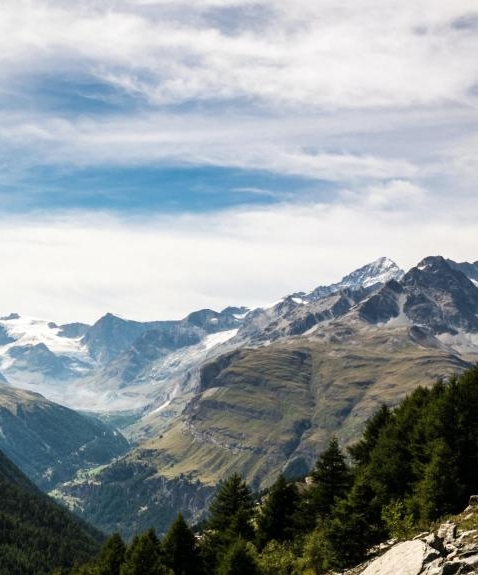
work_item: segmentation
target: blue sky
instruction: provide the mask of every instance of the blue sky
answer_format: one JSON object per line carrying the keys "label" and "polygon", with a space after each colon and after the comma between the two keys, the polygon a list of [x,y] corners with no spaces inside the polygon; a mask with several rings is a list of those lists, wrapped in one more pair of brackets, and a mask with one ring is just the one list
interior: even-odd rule
{"label": "blue sky", "polygon": [[478,154],[478,4],[477,0],[413,2],[362,0],[355,2],[295,0],[93,0],[73,6],[65,0],[4,0],[0,8],[0,250],[4,278],[2,309],[66,320],[93,320],[106,311],[140,319],[179,317],[196,308],[264,304],[290,292],[333,281],[370,260],[386,254],[407,268],[426,255],[439,253],[460,260],[477,260],[476,237]]}

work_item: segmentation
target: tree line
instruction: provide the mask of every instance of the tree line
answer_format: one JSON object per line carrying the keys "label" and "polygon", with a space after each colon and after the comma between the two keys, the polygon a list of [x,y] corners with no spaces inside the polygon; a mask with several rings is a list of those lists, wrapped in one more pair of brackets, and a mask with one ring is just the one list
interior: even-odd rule
{"label": "tree line", "polygon": [[281,475],[266,493],[256,496],[238,475],[231,476],[221,484],[210,506],[207,520],[194,532],[180,514],[165,535],[160,541],[153,530],[137,536],[126,546],[117,533],[110,537],[94,562],[70,570],[56,571],[58,575],[318,575],[332,569],[346,568],[363,560],[371,546],[389,537],[406,538],[444,515],[462,510],[471,494],[478,493],[478,365],[460,376],[437,382],[432,388],[418,388],[393,410],[383,405],[368,422],[361,440],[343,452],[335,436],[319,457],[307,481],[289,482]]}

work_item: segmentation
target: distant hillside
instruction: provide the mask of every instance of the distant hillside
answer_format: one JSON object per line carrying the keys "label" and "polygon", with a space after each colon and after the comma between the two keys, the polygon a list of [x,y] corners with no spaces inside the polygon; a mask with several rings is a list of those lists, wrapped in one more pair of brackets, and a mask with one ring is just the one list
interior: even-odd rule
{"label": "distant hillside", "polygon": [[58,566],[69,566],[88,560],[97,552],[102,536],[96,531],[79,520],[39,491],[13,463],[0,451],[0,575],[46,575]]}
{"label": "distant hillside", "polygon": [[98,420],[78,413],[48,400],[36,393],[16,389],[0,382],[0,448],[39,486],[44,489],[51,488],[59,482],[68,480],[80,469],[108,463],[118,456],[126,452],[129,446],[124,437],[117,431]]}

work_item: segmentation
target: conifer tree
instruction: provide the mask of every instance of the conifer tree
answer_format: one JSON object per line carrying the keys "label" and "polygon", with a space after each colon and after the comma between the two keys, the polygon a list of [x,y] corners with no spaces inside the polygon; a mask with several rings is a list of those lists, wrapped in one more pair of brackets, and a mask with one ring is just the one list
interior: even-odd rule
{"label": "conifer tree", "polygon": [[247,543],[240,537],[236,542],[231,545],[224,556],[217,570],[217,575],[259,575],[259,568],[256,558],[253,553],[253,548],[249,547]]}
{"label": "conifer tree", "polygon": [[217,493],[209,508],[210,516],[207,527],[220,533],[229,538],[236,538],[241,537],[247,540],[252,539],[253,535],[252,519],[253,513],[253,501],[252,494],[248,486],[237,474],[234,474],[221,484]]}
{"label": "conifer tree", "polygon": [[194,534],[187,524],[181,512],[176,518],[162,542],[162,546],[164,555],[164,563],[173,571],[175,575],[199,575],[201,572],[201,562]]}
{"label": "conifer tree", "polygon": [[171,571],[165,567],[161,560],[161,554],[159,541],[154,531],[151,529],[143,534],[135,537],[125,553],[125,560],[120,570],[120,575],[171,575]]}
{"label": "conifer tree", "polygon": [[347,494],[351,484],[351,474],[346,462],[344,455],[340,448],[336,437],[332,437],[326,450],[319,456],[312,474],[313,482],[314,482],[309,494],[311,506],[314,513],[324,517],[330,515],[332,509],[336,502]]}
{"label": "conifer tree", "polygon": [[392,414],[389,408],[383,403],[381,407],[367,422],[361,440],[354,445],[348,448],[348,450],[354,463],[359,465],[367,463],[369,460],[371,452],[377,443],[380,435],[392,419]]}
{"label": "conifer tree", "polygon": [[294,533],[294,516],[296,512],[299,497],[297,489],[294,483],[289,484],[281,474],[269,491],[266,502],[262,507],[257,520],[257,541],[260,549],[272,540],[282,542],[291,539]]}
{"label": "conifer tree", "polygon": [[108,539],[104,545],[97,561],[97,571],[98,575],[120,575],[120,568],[124,560],[126,546],[118,533],[113,533]]}

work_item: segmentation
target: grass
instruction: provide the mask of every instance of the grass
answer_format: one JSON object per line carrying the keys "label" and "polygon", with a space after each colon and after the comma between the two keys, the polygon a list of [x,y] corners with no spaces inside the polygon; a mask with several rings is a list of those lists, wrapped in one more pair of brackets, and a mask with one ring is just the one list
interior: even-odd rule
{"label": "grass", "polygon": [[301,338],[243,352],[215,377],[203,394],[163,436],[149,441],[141,446],[148,449],[160,473],[168,477],[191,473],[205,483],[213,483],[236,470],[251,483],[263,487],[270,483],[291,457],[302,457],[312,465],[318,455],[325,447],[332,434],[336,433],[343,444],[354,442],[359,438],[365,422],[383,403],[394,405],[419,385],[431,385],[440,377],[461,371],[465,364],[456,357],[438,348],[420,346],[409,339],[407,328],[394,328],[378,334],[374,331],[347,329],[339,341],[331,341],[325,331],[313,340]]}

